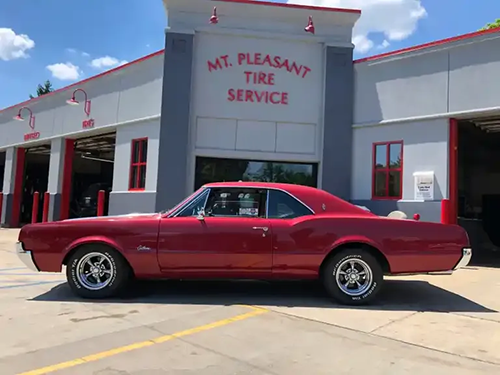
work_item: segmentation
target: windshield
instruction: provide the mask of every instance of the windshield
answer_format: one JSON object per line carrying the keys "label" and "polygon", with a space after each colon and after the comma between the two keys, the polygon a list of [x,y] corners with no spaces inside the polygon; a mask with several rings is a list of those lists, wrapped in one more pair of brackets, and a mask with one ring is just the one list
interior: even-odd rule
{"label": "windshield", "polygon": [[172,208],[162,211],[161,210],[161,214],[164,214],[169,213],[175,211],[186,204],[186,203],[192,199],[204,190],[203,186],[202,188],[201,188],[197,190],[182,201],[178,204]]}

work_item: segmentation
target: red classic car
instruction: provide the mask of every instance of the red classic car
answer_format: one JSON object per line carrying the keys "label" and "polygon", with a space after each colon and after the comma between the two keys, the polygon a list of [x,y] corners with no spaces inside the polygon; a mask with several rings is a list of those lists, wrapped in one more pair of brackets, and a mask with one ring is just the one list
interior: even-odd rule
{"label": "red classic car", "polygon": [[59,222],[25,225],[20,232],[17,252],[24,263],[33,270],[45,272],[60,272],[65,264],[68,283],[77,295],[88,298],[106,298],[123,291],[131,279],[159,278],[176,279],[211,278],[254,279],[321,279],[328,293],[336,300],[345,304],[362,304],[373,300],[381,288],[384,275],[424,273],[452,271],[467,265],[472,254],[466,232],[459,226],[395,218],[381,217],[319,189],[297,185],[272,183],[233,182],[207,184],[172,209],[165,212],[64,220]]}

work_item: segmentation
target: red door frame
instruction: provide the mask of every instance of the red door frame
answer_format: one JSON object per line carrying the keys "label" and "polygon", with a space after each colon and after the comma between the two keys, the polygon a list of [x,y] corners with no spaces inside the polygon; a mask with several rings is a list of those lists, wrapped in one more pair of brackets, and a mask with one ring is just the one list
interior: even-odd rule
{"label": "red door frame", "polygon": [[458,121],[454,118],[450,118],[449,122],[449,193],[450,208],[449,211],[449,224],[457,224],[458,208]]}
{"label": "red door frame", "polygon": [[9,223],[11,227],[19,227],[20,214],[24,184],[25,164],[25,158],[26,152],[25,148],[20,147],[15,149],[15,171],[14,178],[13,201],[13,205],[12,209],[11,222]]}
{"label": "red door frame", "polygon": [[72,139],[64,139],[64,148],[63,169],[60,210],[59,216],[59,220],[64,220],[69,218],[70,201],[71,197],[72,183],[73,171],[74,149],[74,145],[75,141]]}

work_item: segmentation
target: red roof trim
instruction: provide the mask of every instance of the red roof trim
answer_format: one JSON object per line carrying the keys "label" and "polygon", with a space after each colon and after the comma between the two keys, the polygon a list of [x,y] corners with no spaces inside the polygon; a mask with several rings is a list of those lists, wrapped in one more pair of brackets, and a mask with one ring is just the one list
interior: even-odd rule
{"label": "red roof trim", "polygon": [[457,36],[439,40],[423,44],[405,48],[398,50],[355,60],[354,63],[359,63],[381,59],[386,57],[398,55],[410,52],[417,51],[454,42],[473,38],[477,36],[485,35],[500,32],[500,28],[494,28],[496,29],[482,30],[478,31]]}
{"label": "red roof trim", "polygon": [[258,5],[287,8],[307,10],[318,11],[339,12],[360,14],[362,10],[352,9],[338,8],[328,7],[310,6],[297,4],[283,3],[276,3],[267,1],[245,0],[211,0],[213,1],[244,4]]}
{"label": "red roof trim", "polygon": [[125,64],[83,80],[64,87],[53,91],[40,97],[36,97],[28,100],[5,108],[0,110],[0,114],[1,113],[12,108],[24,105],[31,104],[43,98],[46,98],[53,95],[74,87],[79,86],[90,81],[100,78],[130,66],[141,62],[159,55],[164,53],[164,49],[158,51],[127,63]]}

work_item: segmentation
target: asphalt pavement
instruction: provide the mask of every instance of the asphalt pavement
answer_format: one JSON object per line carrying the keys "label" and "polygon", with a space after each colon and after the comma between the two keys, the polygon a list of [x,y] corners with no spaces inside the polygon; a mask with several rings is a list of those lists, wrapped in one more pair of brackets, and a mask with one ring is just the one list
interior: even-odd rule
{"label": "asphalt pavement", "polygon": [[388,278],[378,304],[369,307],[351,308],[331,303],[318,283],[308,282],[265,283],[261,282],[153,281],[136,283],[124,298],[97,302],[80,300],[71,293],[62,274],[34,273],[23,267],[13,251],[18,231],[0,229],[0,375],[68,374],[132,375],[175,374],[282,374],[286,375],[367,373],[374,374],[500,374],[500,311],[500,268],[469,267],[450,276],[421,276]]}

